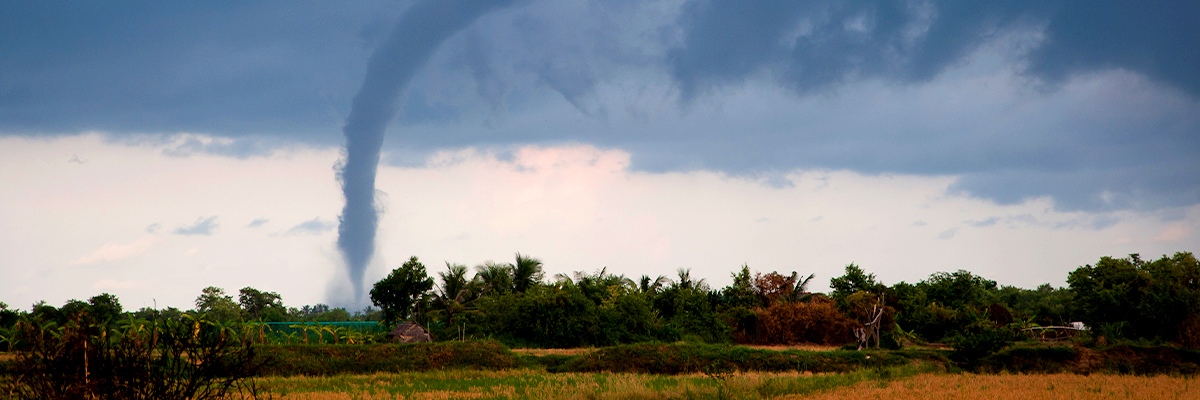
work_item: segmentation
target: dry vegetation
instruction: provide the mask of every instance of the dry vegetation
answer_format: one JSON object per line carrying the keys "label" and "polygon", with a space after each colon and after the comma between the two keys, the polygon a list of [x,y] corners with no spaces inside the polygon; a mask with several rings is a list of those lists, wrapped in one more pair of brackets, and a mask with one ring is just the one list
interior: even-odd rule
{"label": "dry vegetation", "polygon": [[1051,375],[978,375],[972,374],[944,375],[924,374],[907,379],[891,382],[866,382],[813,395],[783,397],[789,399],[841,399],[852,398],[875,399],[879,398],[900,400],[909,399],[933,400],[946,399],[1094,399],[1118,398],[1123,399],[1200,399],[1200,383],[1195,377],[1055,374]]}
{"label": "dry vegetation", "polygon": [[813,343],[797,343],[799,344],[783,345],[742,345],[746,347],[765,350],[780,351],[796,350],[809,351],[830,351],[839,349],[841,346],[817,344]]}
{"label": "dry vegetation", "polygon": [[588,347],[586,348],[567,348],[559,349],[555,348],[547,349],[530,348],[526,349],[511,349],[512,352],[524,355],[541,356],[553,355],[564,356],[573,356],[591,353],[597,349],[593,347]]}

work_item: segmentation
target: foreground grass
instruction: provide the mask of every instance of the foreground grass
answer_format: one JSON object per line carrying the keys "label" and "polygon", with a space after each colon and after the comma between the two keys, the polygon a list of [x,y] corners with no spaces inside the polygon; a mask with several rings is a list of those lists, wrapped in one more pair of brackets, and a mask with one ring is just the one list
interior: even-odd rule
{"label": "foreground grass", "polygon": [[452,371],[322,377],[261,378],[257,382],[270,398],[303,400],[362,399],[635,399],[844,399],[848,398],[937,400],[944,399],[1200,399],[1200,383],[1194,377],[1158,376],[1052,374],[1048,375],[988,375],[939,373],[930,367],[907,366],[836,374],[784,373],[740,373],[723,376],[584,373],[549,374],[533,370],[483,371]]}
{"label": "foreground grass", "polygon": [[864,382],[853,385],[804,396],[794,395],[783,397],[787,399],[893,399],[901,400],[914,399],[926,400],[957,399],[1043,399],[1047,400],[1068,399],[1200,399],[1200,382],[1194,377],[1166,376],[1101,375],[1054,374],[1046,375],[1012,375],[1008,374],[990,375],[962,374],[922,374],[901,381],[885,382]]}
{"label": "foreground grass", "polygon": [[498,371],[461,370],[362,375],[345,375],[318,377],[280,377],[260,378],[255,382],[271,398],[295,400],[340,399],[761,399],[793,394],[811,394],[866,382],[886,382],[940,370],[939,366],[927,364],[867,370],[837,374],[819,374],[792,372],[773,373],[763,372],[714,374],[664,375],[626,373],[568,373],[550,374],[540,370],[521,369]]}

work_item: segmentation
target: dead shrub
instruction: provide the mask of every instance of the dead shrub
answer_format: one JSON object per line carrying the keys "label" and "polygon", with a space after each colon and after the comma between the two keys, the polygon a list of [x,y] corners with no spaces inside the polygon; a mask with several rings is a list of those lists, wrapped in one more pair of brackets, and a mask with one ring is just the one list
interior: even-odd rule
{"label": "dead shrub", "polygon": [[853,341],[853,329],[860,325],[839,311],[832,300],[817,298],[808,303],[777,303],[769,307],[756,309],[757,325],[755,341],[760,344],[781,344],[800,343],[841,344]]}

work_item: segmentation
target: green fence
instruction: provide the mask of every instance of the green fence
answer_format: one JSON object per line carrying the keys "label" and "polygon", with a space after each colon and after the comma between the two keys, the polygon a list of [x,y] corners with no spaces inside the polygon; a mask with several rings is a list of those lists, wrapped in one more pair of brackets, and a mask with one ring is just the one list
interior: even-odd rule
{"label": "green fence", "polygon": [[339,322],[270,322],[254,323],[262,326],[263,333],[273,338],[276,342],[293,343],[346,343],[351,341],[360,343],[364,340],[390,331],[389,327],[376,321],[341,321]]}

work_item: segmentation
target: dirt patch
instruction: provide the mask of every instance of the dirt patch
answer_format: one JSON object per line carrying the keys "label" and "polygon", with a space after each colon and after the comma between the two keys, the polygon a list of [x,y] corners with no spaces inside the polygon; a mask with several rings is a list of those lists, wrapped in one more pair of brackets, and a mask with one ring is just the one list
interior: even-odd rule
{"label": "dirt patch", "polygon": [[1104,357],[1097,353],[1091,349],[1080,346],[1076,346],[1077,355],[1076,359],[1071,363],[1072,370],[1078,373],[1090,373],[1097,370],[1103,365]]}

